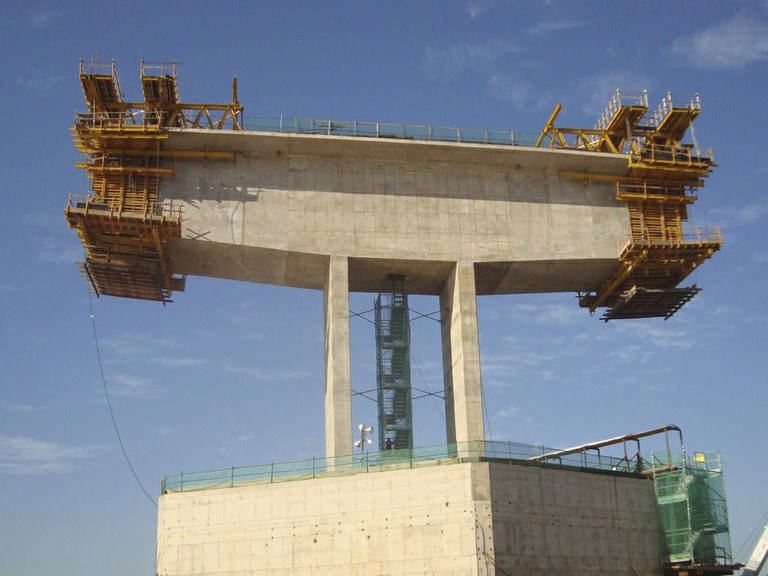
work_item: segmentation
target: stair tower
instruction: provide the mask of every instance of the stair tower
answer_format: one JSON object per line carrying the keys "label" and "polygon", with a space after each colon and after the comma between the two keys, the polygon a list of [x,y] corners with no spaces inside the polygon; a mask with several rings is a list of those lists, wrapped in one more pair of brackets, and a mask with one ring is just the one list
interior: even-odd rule
{"label": "stair tower", "polygon": [[[616,180],[616,198],[625,202],[628,209],[628,227],[626,235],[618,250],[619,264],[611,276],[593,290],[579,294],[579,304],[592,312],[601,307],[606,308],[602,320],[656,317],[669,318],[701,290],[695,286],[678,287],[683,280],[722,246],[720,228],[682,227],[688,220],[688,206],[697,199],[695,193],[715,166],[711,150],[703,152],[693,145],[681,143],[701,109],[698,95],[683,106],[675,106],[669,93],[653,113],[649,113],[646,94],[629,98],[616,91],[602,116],[592,130],[554,128],[554,122],[561,105],[556,107],[537,142],[538,147],[548,141],[550,148],[569,148],[628,155],[627,176]],[[572,174],[577,177],[594,178],[600,175]]]}
{"label": "stair tower", "polygon": [[140,75],[144,98],[143,102],[125,102],[114,62],[86,64],[81,60],[79,75],[88,111],[77,115],[71,132],[76,148],[84,154],[84,160],[76,166],[84,170],[91,181],[90,194],[83,196],[71,195],[65,213],[69,226],[76,229],[85,250],[85,261],[80,263],[81,271],[96,294],[168,302],[173,291],[184,291],[185,278],[173,272],[167,249],[168,240],[181,237],[181,214],[163,201],[160,190],[162,180],[173,177],[175,158],[207,154],[194,151],[167,151],[162,148],[170,128],[241,129],[242,108],[237,101],[236,83],[233,83],[233,102],[225,105],[182,104],[179,99],[175,64],[141,64]]}
{"label": "stair tower", "polygon": [[673,576],[685,573],[703,576],[716,576],[732,573],[734,568],[730,546],[729,529],[725,490],[719,452],[695,453],[692,458],[682,457],[680,462],[669,463],[664,456],[653,455],[652,474],[660,522],[662,559],[665,576]]}
{"label": "stair tower", "polygon": [[380,451],[413,448],[412,415],[412,396],[410,376],[410,331],[408,299],[404,291],[404,278],[400,276],[392,276],[392,293],[378,295],[375,305],[375,321],[377,356],[377,391],[379,428],[379,447]]}

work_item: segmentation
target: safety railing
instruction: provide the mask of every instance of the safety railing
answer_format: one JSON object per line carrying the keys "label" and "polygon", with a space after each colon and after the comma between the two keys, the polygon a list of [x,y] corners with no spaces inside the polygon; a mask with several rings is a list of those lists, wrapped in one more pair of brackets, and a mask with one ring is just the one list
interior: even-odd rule
{"label": "safety railing", "polygon": [[125,105],[125,110],[115,111],[95,111],[76,114],[75,123],[77,129],[86,128],[92,130],[106,130],[124,132],[150,132],[164,135],[163,128],[170,126],[178,128],[193,129],[224,130],[225,129],[242,130],[240,118],[241,110],[236,104],[223,105],[207,104],[184,104],[182,108],[173,109],[137,107]]}
{"label": "safety railing", "polygon": [[182,208],[174,208],[164,202],[143,204],[140,210],[132,210],[124,208],[121,204],[119,199],[115,198],[107,200],[99,198],[94,195],[88,195],[70,194],[66,210],[67,214],[76,212],[86,216],[91,213],[112,218],[137,216],[146,218],[161,219],[165,221],[180,221],[182,216]]}
{"label": "safety railing", "polygon": [[375,472],[393,469],[423,467],[486,460],[500,460],[536,466],[551,466],[621,473],[636,472],[640,469],[636,464],[627,462],[626,456],[621,458],[590,452],[561,455],[558,450],[538,445],[531,445],[512,442],[480,441],[437,446],[363,453],[333,458],[317,458],[244,467],[235,467],[210,471],[183,473],[166,476],[161,485],[162,493],[167,493],[215,489],[247,485],[302,480],[323,477]]}
{"label": "safety railing", "polygon": [[403,140],[451,142],[512,146],[534,146],[538,135],[511,131],[472,129],[419,125],[305,119],[279,116],[281,117],[246,117],[244,125],[247,131],[312,135],[376,138]]}
{"label": "safety railing", "polygon": [[[659,105],[653,115],[652,122],[653,126],[660,126],[664,120],[676,107],[673,106],[672,95],[668,92]],[[699,94],[694,94],[687,105],[681,109],[697,110],[701,110],[701,104]]]}
{"label": "safety railing", "polygon": [[89,129],[100,130],[107,129],[121,131],[144,131],[151,130],[158,133],[166,112],[158,110],[148,110],[134,111],[127,109],[123,111],[109,111],[77,112],[75,119],[76,127],[84,127]]}
{"label": "safety railing", "polygon": [[698,199],[697,197],[689,193],[693,186],[686,182],[666,182],[662,181],[658,182],[643,180],[635,182],[629,181],[617,180],[616,184],[617,198],[622,199],[644,200],[653,199],[663,200],[670,202],[675,201],[683,203],[691,203]]}
{"label": "safety railing", "polygon": [[677,145],[673,146],[656,144],[649,141],[639,142],[633,141],[633,161],[651,164],[658,163],[677,167],[709,170],[714,163],[714,153],[711,147],[705,150],[698,149],[688,145]]}
{"label": "safety railing", "polygon": [[648,109],[648,93],[645,91],[639,95],[622,94],[617,88],[612,95],[611,99],[594,127],[599,130],[605,130],[619,109],[626,106],[633,106]]}
{"label": "safety railing", "polygon": [[679,229],[673,226],[666,229],[658,228],[653,229],[643,223],[641,230],[635,232],[629,231],[625,232],[624,238],[618,242],[618,250],[620,254],[633,248],[653,246],[666,247],[710,247],[714,245],[722,245],[723,241],[721,230],[719,226],[709,227],[686,227]]}

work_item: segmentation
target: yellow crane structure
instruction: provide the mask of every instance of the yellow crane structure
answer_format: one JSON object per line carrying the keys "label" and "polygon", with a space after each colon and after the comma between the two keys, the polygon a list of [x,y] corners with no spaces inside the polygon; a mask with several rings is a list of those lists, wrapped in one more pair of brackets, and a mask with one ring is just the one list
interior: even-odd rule
{"label": "yellow crane structure", "polygon": [[65,213],[69,226],[76,229],[85,250],[85,261],[79,265],[96,294],[168,302],[173,291],[184,291],[185,278],[174,274],[167,251],[168,239],[181,237],[182,215],[164,204],[158,193],[161,179],[173,177],[175,157],[233,154],[162,150],[161,143],[167,136],[166,128],[191,128],[217,130],[241,130],[243,109],[237,100],[237,83],[233,79],[232,102],[224,105],[182,103],[179,96],[175,64],[149,64],[141,61],[140,76],[144,100],[140,102],[125,102],[114,62],[86,64],[81,60],[79,74],[88,112],[77,114],[72,134],[76,147],[85,157],[78,167],[84,169],[91,180],[91,194],[87,196],[71,195]]}
{"label": "yellow crane structure", "polygon": [[[578,294],[580,305],[593,312],[602,306],[608,309],[602,316],[603,320],[652,317],[668,318],[700,291],[697,286],[677,287],[687,276],[722,246],[720,227],[707,228],[699,227],[684,229],[682,224],[688,221],[688,206],[697,199],[695,193],[715,166],[711,149],[703,153],[695,146],[681,142],[702,108],[698,95],[682,106],[676,106],[668,93],[653,113],[649,113],[647,92],[635,97],[625,97],[617,90],[594,128],[590,130],[555,127],[554,122],[562,107],[557,105],[537,141],[536,146],[548,146],[553,149],[575,149],[628,155],[627,176],[616,180],[616,198],[626,202],[629,214],[629,230],[618,251],[619,264],[612,275],[596,290]],[[596,177],[588,174],[572,174],[576,177]]]}

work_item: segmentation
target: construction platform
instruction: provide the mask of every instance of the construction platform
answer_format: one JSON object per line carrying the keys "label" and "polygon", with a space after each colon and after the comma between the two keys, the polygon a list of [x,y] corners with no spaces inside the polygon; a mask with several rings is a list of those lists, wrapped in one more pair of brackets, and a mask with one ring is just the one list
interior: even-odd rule
{"label": "construction platform", "polygon": [[[281,251],[247,266],[299,263],[308,271],[324,268],[331,254],[350,258],[353,290],[380,292],[382,283],[371,276],[405,275],[411,293],[438,293],[453,261],[473,261],[480,294],[563,291],[577,291],[580,305],[593,312],[604,307],[603,319],[670,317],[700,290],[678,285],[723,244],[719,229],[687,228],[688,208],[715,164],[710,150],[702,151],[682,141],[702,109],[698,96],[678,107],[668,94],[656,110],[649,110],[647,93],[633,98],[616,92],[593,129],[556,128],[559,104],[538,137],[513,132],[290,118],[244,120],[235,79],[229,104],[186,104],[180,100],[175,64],[140,64],[143,102],[125,102],[114,64],[80,64],[80,77],[88,112],[77,115],[72,137],[86,158],[81,165],[93,182],[88,198],[71,198],[65,214],[70,225],[77,229],[87,253],[82,268],[96,293],[169,302],[172,292],[183,290],[186,274],[215,275],[318,288],[324,284],[287,265],[283,277],[262,273],[223,271],[211,260],[233,258],[223,246],[200,246],[205,242],[234,245],[247,262],[251,249]],[[230,223],[210,221],[205,203],[213,201],[237,220],[246,216],[255,225],[250,240],[226,230]],[[315,215],[300,196],[324,194],[341,209],[329,214],[319,202]],[[261,212],[250,204],[271,202],[273,194],[289,194],[296,206],[286,213],[283,204]],[[274,230],[274,216],[286,222],[285,230]],[[434,269],[430,279],[417,274],[422,268]],[[313,179],[296,178],[304,171],[315,171]],[[545,204],[545,215],[529,206]],[[210,179],[216,186],[199,187]]]}
{"label": "construction platform", "polygon": [[79,75],[88,111],[77,114],[72,134],[76,147],[86,158],[77,166],[85,170],[92,183],[88,196],[71,195],[65,213],[69,226],[76,229],[86,251],[85,261],[80,264],[81,270],[96,294],[168,302],[173,291],[184,291],[185,277],[174,273],[167,251],[168,240],[181,237],[182,214],[167,206],[160,192],[161,179],[173,178],[174,157],[163,152],[161,142],[167,138],[166,129],[197,128],[218,129],[238,127],[242,108],[237,102],[236,85],[233,85],[233,102],[226,106],[186,104],[180,102],[174,64],[141,64],[140,75],[144,102],[126,102],[124,98],[114,62],[86,64],[81,61]]}

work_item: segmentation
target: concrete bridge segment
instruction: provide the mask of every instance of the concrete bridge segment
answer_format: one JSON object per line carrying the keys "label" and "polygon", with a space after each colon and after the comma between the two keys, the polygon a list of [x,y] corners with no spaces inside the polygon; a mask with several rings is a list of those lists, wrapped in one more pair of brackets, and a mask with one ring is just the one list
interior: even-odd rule
{"label": "concrete bridge segment", "polygon": [[[348,308],[349,292],[387,292],[391,286],[390,274],[404,275],[407,293],[440,296],[448,436],[449,443],[484,439],[475,297],[481,295],[595,290],[616,267],[618,248],[629,226],[626,205],[616,199],[615,180],[628,172],[626,155],[475,144],[226,131],[170,129],[162,150],[177,154],[173,179],[162,181],[161,196],[183,215],[182,237],[167,242],[173,270],[178,273],[325,290],[326,385],[326,450],[329,457],[352,453]],[[211,151],[211,158],[184,158],[184,151]]]}

